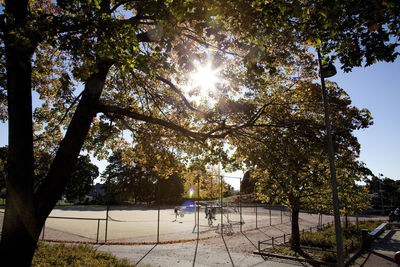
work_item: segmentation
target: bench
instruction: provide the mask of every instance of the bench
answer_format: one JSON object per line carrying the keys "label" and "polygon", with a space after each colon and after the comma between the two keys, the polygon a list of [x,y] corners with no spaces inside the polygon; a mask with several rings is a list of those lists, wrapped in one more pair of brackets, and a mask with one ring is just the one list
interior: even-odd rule
{"label": "bench", "polygon": [[375,229],[369,233],[369,237],[372,239],[376,238],[376,237],[384,231],[388,223],[386,223],[388,222],[380,224],[376,229]]}

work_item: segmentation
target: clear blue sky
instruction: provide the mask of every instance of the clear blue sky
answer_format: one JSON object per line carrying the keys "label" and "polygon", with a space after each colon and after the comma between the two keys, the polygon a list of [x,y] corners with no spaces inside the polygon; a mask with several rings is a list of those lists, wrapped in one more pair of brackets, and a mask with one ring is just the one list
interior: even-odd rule
{"label": "clear blue sky", "polygon": [[344,73],[339,69],[337,75],[328,79],[334,81],[349,94],[353,105],[359,108],[367,108],[371,113],[374,119],[374,124],[369,128],[355,132],[361,146],[360,160],[365,162],[367,166],[376,175],[381,172],[385,177],[397,180],[400,179],[400,143],[399,139],[400,125],[400,58],[393,63],[380,63],[364,68],[355,68],[351,73]]}
{"label": "clear blue sky", "polygon": [[[365,68],[355,68],[351,73],[344,73],[339,69],[337,75],[329,79],[338,83],[350,96],[353,102],[353,105],[359,108],[366,108],[370,110],[374,119],[374,124],[369,128],[355,132],[361,145],[361,150],[360,159],[372,170],[375,175],[381,173],[385,176],[396,180],[400,179],[400,143],[399,139],[400,125],[400,110],[399,106],[400,96],[400,58],[394,63],[378,63],[372,66]],[[7,145],[7,124],[0,124],[0,146]],[[237,177],[241,173],[236,173],[232,175]],[[238,181],[234,183],[236,188]]]}

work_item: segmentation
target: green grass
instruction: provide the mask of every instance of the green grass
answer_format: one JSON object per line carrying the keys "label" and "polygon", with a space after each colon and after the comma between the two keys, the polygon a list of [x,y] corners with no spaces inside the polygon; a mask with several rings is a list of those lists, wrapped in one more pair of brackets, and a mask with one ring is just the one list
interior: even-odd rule
{"label": "green grass", "polygon": [[67,245],[63,244],[51,245],[40,241],[32,262],[32,266],[92,266],[101,267],[116,266],[120,267],[125,266],[136,266],[128,263],[128,260],[120,260],[110,253],[100,252],[96,251],[96,249],[90,246],[80,245]]}

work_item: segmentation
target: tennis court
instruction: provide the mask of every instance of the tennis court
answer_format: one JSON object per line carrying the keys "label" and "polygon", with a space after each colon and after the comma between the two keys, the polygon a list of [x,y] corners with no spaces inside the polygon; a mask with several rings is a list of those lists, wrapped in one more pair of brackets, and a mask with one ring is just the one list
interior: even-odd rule
{"label": "tennis court", "polygon": [[248,230],[269,225],[281,224],[290,220],[289,213],[282,208],[273,207],[269,210],[268,206],[224,207],[221,215],[220,208],[214,215],[213,225],[209,226],[205,211],[206,207],[202,206],[195,211],[194,204],[179,206],[180,212],[177,218],[174,212],[174,206],[110,206],[107,212],[107,206],[90,205],[86,206],[58,206],[54,208],[46,221],[41,237],[45,239],[58,239],[51,234],[56,231],[71,235],[74,241],[85,241],[102,242],[106,241],[113,242],[163,242],[181,240],[189,240],[197,238],[197,230],[202,238],[218,235],[222,219],[222,225],[229,225],[232,231]]}

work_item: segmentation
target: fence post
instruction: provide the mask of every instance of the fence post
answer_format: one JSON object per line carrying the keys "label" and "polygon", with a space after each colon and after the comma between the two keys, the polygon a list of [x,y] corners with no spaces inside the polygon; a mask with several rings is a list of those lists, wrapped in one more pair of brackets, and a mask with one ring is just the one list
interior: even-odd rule
{"label": "fence post", "polygon": [[42,241],[44,239],[45,229],[45,223],[43,224],[42,233]]}
{"label": "fence post", "polygon": [[282,205],[280,210],[281,220],[281,225],[283,222],[283,217],[282,219],[283,213],[283,208]]}
{"label": "fence post", "polygon": [[256,202],[255,213],[256,211],[256,229],[258,229],[258,217],[257,210],[258,206]]}
{"label": "fence post", "polygon": [[284,233],[283,237],[284,241],[283,243],[286,244],[286,235]]}
{"label": "fence post", "polygon": [[108,220],[109,214],[108,216],[109,210],[109,204],[107,204],[106,217],[106,222],[105,237],[105,242],[107,242],[108,225]]}
{"label": "fence post", "polygon": [[160,184],[158,179],[157,184],[157,192],[158,210],[157,227],[157,244],[159,243],[159,239],[160,225]]}
{"label": "fence post", "polygon": [[271,203],[269,206],[269,211],[270,223],[270,227],[272,224],[271,211]]}
{"label": "fence post", "polygon": [[310,233],[312,233],[312,227],[310,227]]}
{"label": "fence post", "polygon": [[259,239],[258,242],[258,251],[261,252],[261,244],[260,246],[261,243]]}
{"label": "fence post", "polygon": [[100,223],[100,219],[98,219],[97,232],[96,243],[98,243],[99,237],[99,233]]}
{"label": "fence post", "polygon": [[356,219],[357,231],[358,233],[360,231],[359,226],[359,222],[358,215],[356,215]]}
{"label": "fence post", "polygon": [[272,237],[272,247],[274,247],[274,237]]}
{"label": "fence post", "polygon": [[243,219],[242,216],[242,197],[241,193],[242,187],[242,180],[240,177],[239,183],[240,181],[239,187],[240,185],[239,192],[239,204],[240,220],[240,232],[242,232]]}

